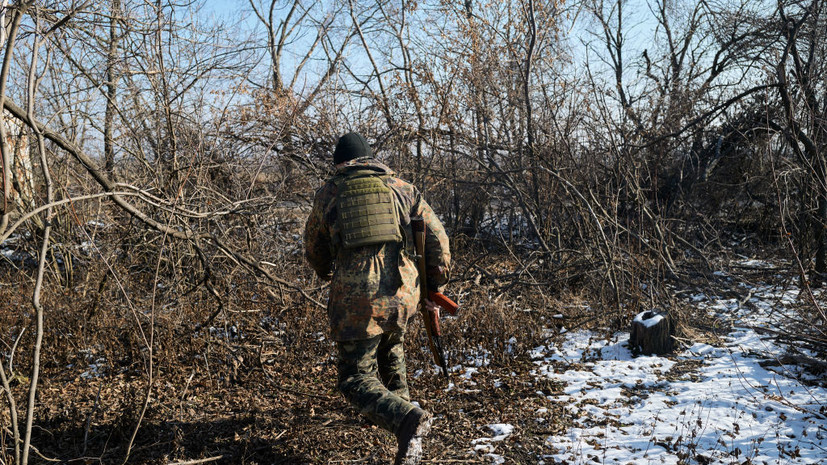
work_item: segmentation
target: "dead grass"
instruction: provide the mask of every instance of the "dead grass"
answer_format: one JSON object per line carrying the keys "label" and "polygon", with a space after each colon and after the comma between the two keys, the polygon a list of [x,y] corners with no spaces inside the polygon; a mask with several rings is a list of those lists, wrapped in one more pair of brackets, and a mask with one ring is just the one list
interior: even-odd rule
{"label": "dead grass", "polygon": [[[91,285],[68,288],[52,283],[44,294],[47,330],[33,441],[42,455],[67,463],[121,463],[148,388],[148,356],[143,337],[154,338],[152,398],[130,454],[129,463],[165,463],[221,456],[217,463],[275,464],[358,463],[387,464],[396,449],[393,436],[364,422],[335,391],[334,346],[328,337],[325,311],[289,292],[265,294],[256,285],[236,286],[225,309],[206,327],[197,329],[217,308],[213,299],[201,291],[175,296],[173,306],[169,295],[152,299],[153,283],[143,272],[123,270],[129,301],[111,282],[101,288],[102,270],[78,277]],[[543,341],[543,327],[560,321],[553,316],[567,311],[540,293],[525,293],[514,305],[510,296],[491,297],[491,287],[455,283],[454,294],[463,293],[461,317],[444,323],[450,365],[479,365],[474,375],[464,378],[462,370],[452,374],[456,387],[448,391],[430,361],[420,324],[414,324],[407,339],[412,395],[437,416],[435,433],[425,452],[430,463],[477,463],[486,461],[473,450],[472,440],[490,435],[485,424],[514,423],[516,433],[495,448],[512,463],[534,463],[544,448],[544,436],[567,426],[561,409],[535,394],[551,387],[531,374],[533,366],[526,352]],[[28,299],[31,290],[28,276],[7,271],[0,299],[9,303],[0,313],[5,342],[27,327],[15,356],[15,369],[22,377],[12,383],[18,403],[25,399],[32,333]],[[10,436],[0,432],[0,458],[8,460]],[[534,411],[546,407],[548,422],[538,424]]]}

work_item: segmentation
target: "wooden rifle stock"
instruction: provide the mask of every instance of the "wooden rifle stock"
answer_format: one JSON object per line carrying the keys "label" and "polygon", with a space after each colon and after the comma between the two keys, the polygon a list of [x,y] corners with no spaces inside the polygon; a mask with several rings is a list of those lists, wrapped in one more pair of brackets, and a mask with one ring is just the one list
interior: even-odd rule
{"label": "wooden rifle stock", "polygon": [[452,316],[456,314],[459,308],[458,304],[443,294],[439,292],[433,291],[428,291],[428,298]]}
{"label": "wooden rifle stock", "polygon": [[438,292],[428,290],[425,254],[426,225],[423,218],[411,218],[411,224],[413,230],[420,284],[420,309],[428,337],[429,347],[435,362],[441,367],[446,380],[450,382],[446,360],[441,343],[441,334],[437,312],[428,312],[424,302],[429,299],[454,316],[459,306],[450,299]]}

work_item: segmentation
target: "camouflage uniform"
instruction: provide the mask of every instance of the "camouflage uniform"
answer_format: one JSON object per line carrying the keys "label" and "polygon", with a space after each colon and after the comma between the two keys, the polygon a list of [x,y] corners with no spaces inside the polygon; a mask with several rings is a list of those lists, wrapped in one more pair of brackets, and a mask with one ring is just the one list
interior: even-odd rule
{"label": "camouflage uniform", "polygon": [[[319,276],[325,279],[332,279],[327,312],[329,317],[331,336],[338,344],[339,388],[351,404],[370,420],[395,434],[403,417],[415,407],[409,402],[403,346],[406,327],[409,319],[416,313],[419,301],[419,285],[417,269],[413,259],[413,236],[409,218],[421,216],[427,225],[426,249],[429,286],[439,286],[447,282],[450,259],[448,239],[443,227],[431,208],[412,184],[391,176],[387,182],[394,194],[404,239],[400,244],[391,242],[351,249],[338,248],[336,185],[332,179],[317,191],[313,208],[307,221],[304,238],[307,260]],[[337,176],[358,169],[371,169],[380,174],[394,174],[387,166],[369,159],[360,158],[337,165]]]}

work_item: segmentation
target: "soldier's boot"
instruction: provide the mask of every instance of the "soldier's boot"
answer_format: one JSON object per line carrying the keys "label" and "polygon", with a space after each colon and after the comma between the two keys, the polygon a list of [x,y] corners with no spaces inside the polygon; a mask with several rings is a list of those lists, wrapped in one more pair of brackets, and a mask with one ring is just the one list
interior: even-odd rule
{"label": "soldier's boot", "polygon": [[422,443],[423,439],[430,432],[432,417],[429,413],[419,408],[414,408],[404,418],[396,434],[398,442],[398,449],[394,465],[418,465],[422,457]]}

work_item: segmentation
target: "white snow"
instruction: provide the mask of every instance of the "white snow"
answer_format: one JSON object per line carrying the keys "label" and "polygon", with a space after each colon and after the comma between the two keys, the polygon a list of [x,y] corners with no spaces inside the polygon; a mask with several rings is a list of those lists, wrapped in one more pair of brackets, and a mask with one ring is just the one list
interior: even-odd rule
{"label": "white snow", "polygon": [[84,372],[80,374],[80,377],[87,380],[101,377],[105,375],[108,362],[106,358],[99,354],[103,350],[101,346],[95,346],[89,348],[83,349],[79,351],[87,361],[88,367]]}
{"label": "white snow", "polygon": [[481,453],[492,463],[497,465],[506,463],[506,459],[501,455],[494,452],[498,449],[495,443],[503,441],[513,433],[514,429],[514,425],[500,423],[486,425],[486,428],[494,435],[491,437],[480,438],[472,441],[473,449],[476,453]]}
{"label": "white snow", "polygon": [[651,312],[648,311],[639,313],[634,319],[634,321],[643,325],[644,327],[649,328],[655,326],[664,319],[664,315],[659,313]]}
{"label": "white snow", "polygon": [[[566,436],[551,436],[545,441],[557,451],[552,458],[558,462],[581,463],[598,458],[603,463],[677,463],[696,454],[703,455],[711,463],[734,463],[735,458],[753,463],[817,463],[827,457],[827,433],[824,416],[818,412],[827,396],[827,390],[805,386],[760,367],[755,359],[745,355],[752,349],[765,349],[764,345],[753,331],[741,331],[730,335],[724,347],[718,348],[699,343],[680,355],[677,362],[657,357],[631,358],[631,353],[622,346],[629,336],[621,332],[600,349],[601,358],[586,370],[573,369],[562,373],[544,370],[548,365],[540,364],[538,373],[566,383],[565,395],[549,397],[554,401],[566,403],[570,412],[580,417],[575,426]],[[668,383],[662,376],[681,361],[696,361],[702,364],[695,377],[685,377]],[[580,341],[590,333],[579,333]]]}
{"label": "white snow", "polygon": [[[693,344],[667,357],[647,356],[633,357],[627,346],[629,334],[621,331],[608,337],[589,331],[572,331],[533,349],[530,354],[536,366],[535,377],[549,379],[563,387],[559,394],[547,396],[538,390],[537,395],[564,407],[574,418],[574,426],[563,433],[545,437],[544,454],[537,457],[537,464],[672,464],[737,465],[827,464],[827,388],[799,381],[800,367],[762,367],[759,362],[776,359],[786,351],[751,328],[775,328],[806,300],[799,290],[766,285],[744,288],[744,297],[736,299],[696,293],[686,296],[688,302],[732,324],[732,331],[719,338]],[[514,433],[512,425],[485,425],[492,436],[472,441],[472,450],[494,464],[509,463],[507,449],[497,446]],[[542,424],[544,409],[525,412]],[[810,376],[824,386],[824,379]]]}
{"label": "white snow", "polygon": [[775,269],[776,265],[767,261],[755,259],[745,259],[736,263],[743,267],[755,268],[758,269]]}
{"label": "white snow", "polygon": [[82,373],[81,373],[80,377],[84,379],[92,379],[102,377],[106,368],[106,359],[100,358],[89,364],[88,369]]}
{"label": "white snow", "polygon": [[234,325],[232,325],[227,328],[221,328],[210,326],[208,329],[211,336],[216,338],[230,340],[234,340],[243,339],[243,333],[240,333],[238,327]]}
{"label": "white snow", "polygon": [[91,220],[86,223],[86,224],[91,227],[96,228],[106,228],[107,224],[103,222],[96,220]]}
{"label": "white snow", "polygon": [[510,435],[511,435],[514,429],[513,425],[500,423],[498,424],[491,424],[486,426],[491,430],[494,435],[490,440],[495,442],[504,440]]}

